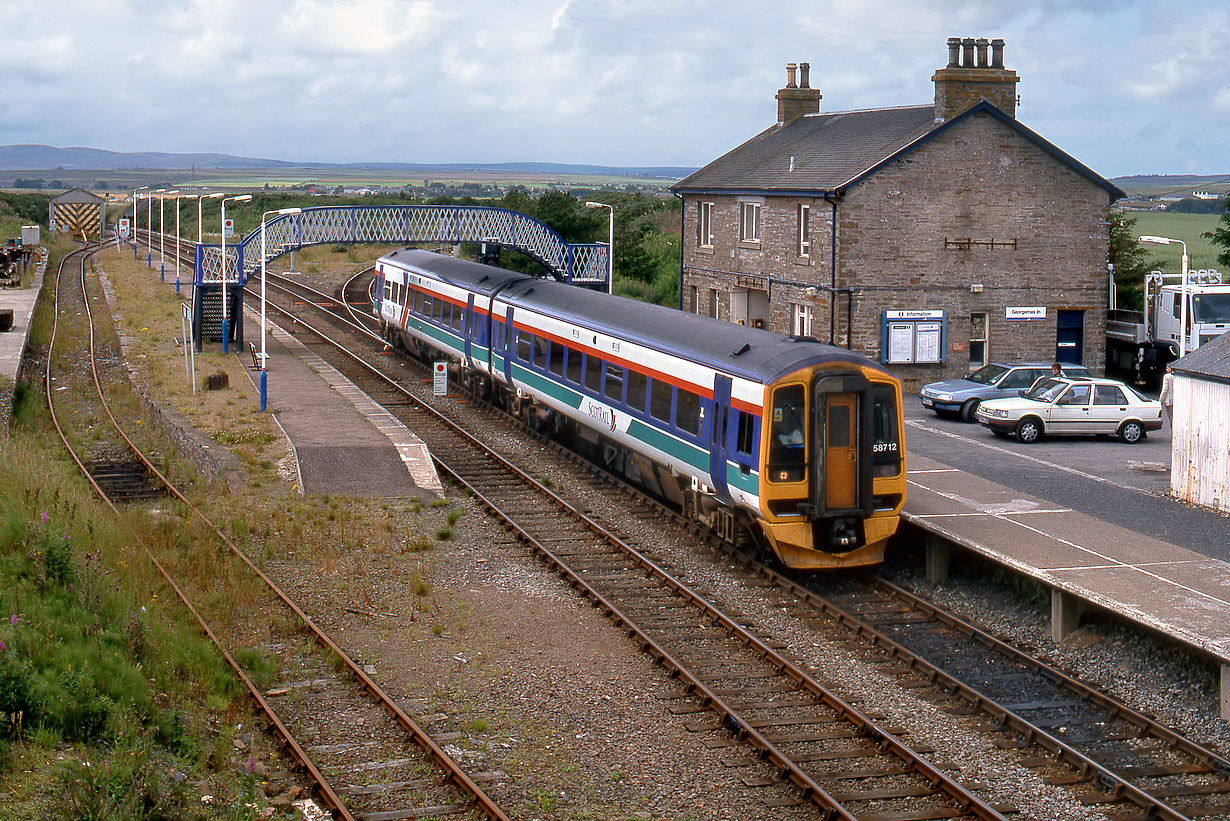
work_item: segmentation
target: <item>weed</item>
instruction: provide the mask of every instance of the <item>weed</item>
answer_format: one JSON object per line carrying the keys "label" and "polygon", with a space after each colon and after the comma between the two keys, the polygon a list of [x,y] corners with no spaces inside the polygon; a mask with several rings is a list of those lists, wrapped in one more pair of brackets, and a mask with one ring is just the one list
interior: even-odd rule
{"label": "weed", "polygon": [[553,792],[541,789],[535,789],[530,792],[531,801],[531,805],[536,811],[545,813],[554,812],[557,803],[556,798]]}
{"label": "weed", "polygon": [[435,536],[438,541],[447,541],[453,539],[454,535],[454,530],[450,527],[444,527],[437,529]]}
{"label": "weed", "polygon": [[488,719],[484,718],[477,718],[470,721],[468,725],[468,730],[473,733],[484,733],[488,731],[490,727],[490,723]]}
{"label": "weed", "polygon": [[449,506],[451,503],[446,499],[442,498],[438,498],[433,500],[429,505],[433,508],[439,508]]}
{"label": "weed", "polygon": [[436,623],[432,625],[432,633],[437,636],[439,636],[443,634],[445,630],[444,624]]}
{"label": "weed", "polygon": [[461,508],[452,508],[447,515],[447,521],[449,526],[455,525],[460,518],[465,514],[465,510]]}

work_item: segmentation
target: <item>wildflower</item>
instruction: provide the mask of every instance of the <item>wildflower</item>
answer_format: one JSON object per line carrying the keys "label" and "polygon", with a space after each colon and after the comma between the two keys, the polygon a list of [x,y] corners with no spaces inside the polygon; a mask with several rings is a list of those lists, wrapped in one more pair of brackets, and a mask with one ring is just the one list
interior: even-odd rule
{"label": "wildflower", "polygon": [[4,640],[0,640],[0,652],[3,652],[7,650],[6,646],[3,641]]}
{"label": "wildflower", "polygon": [[15,629],[19,624],[21,620],[18,614],[15,613],[11,615],[10,622]]}
{"label": "wildflower", "polygon": [[40,511],[40,520],[45,523],[49,521],[50,518],[48,513],[45,511]]}

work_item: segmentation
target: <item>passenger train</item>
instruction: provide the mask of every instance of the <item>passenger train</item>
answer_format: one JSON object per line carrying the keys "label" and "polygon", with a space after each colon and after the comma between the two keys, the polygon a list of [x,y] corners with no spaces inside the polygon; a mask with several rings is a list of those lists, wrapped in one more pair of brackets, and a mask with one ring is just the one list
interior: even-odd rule
{"label": "passenger train", "polygon": [[376,263],[373,309],[389,342],[427,357],[446,357],[459,377],[532,423],[580,442],[613,469],[679,505],[685,513],[733,541],[745,535],[789,568],[815,570],[868,565],[882,562],[886,541],[896,530],[906,490],[900,381],[871,360],[813,339],[789,337],[422,250],[405,249],[384,256]]}

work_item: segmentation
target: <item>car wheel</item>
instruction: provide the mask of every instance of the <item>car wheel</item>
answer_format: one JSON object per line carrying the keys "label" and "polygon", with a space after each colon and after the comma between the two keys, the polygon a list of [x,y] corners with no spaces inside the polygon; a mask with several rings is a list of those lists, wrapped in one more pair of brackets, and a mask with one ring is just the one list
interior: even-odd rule
{"label": "car wheel", "polygon": [[1127,421],[1122,424],[1118,431],[1118,437],[1122,442],[1131,444],[1141,441],[1144,437],[1145,433],[1142,425],[1136,421]]}
{"label": "car wheel", "polygon": [[975,414],[980,404],[980,400],[976,399],[972,399],[964,403],[960,410],[961,419],[966,422],[975,422]]}
{"label": "car wheel", "polygon": [[1028,444],[1036,442],[1041,436],[1042,432],[1040,421],[1036,418],[1032,417],[1026,417],[1018,422],[1015,429],[1015,435],[1018,441],[1022,443]]}

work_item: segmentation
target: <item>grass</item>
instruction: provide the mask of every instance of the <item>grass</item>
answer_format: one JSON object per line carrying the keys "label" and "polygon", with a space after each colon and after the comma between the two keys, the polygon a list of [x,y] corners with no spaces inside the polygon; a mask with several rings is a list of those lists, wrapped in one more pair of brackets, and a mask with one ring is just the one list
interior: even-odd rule
{"label": "grass", "polygon": [[[1130,212],[1129,216],[1135,219],[1135,234],[1161,236],[1186,242],[1189,255],[1189,266],[1191,270],[1208,269],[1219,269],[1230,278],[1230,270],[1224,270],[1228,266],[1218,266],[1217,259],[1218,253],[1224,250],[1202,237],[1202,233],[1211,231],[1219,224],[1220,214],[1188,214],[1157,212]],[[1179,272],[1181,250],[1179,246],[1146,244],[1154,263],[1154,269],[1169,272]]]}

